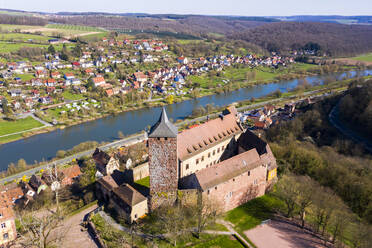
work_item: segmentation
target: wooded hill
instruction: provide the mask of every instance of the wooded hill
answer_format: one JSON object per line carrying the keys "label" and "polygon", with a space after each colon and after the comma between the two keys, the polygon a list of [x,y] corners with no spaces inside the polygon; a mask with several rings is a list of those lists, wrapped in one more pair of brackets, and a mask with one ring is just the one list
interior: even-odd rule
{"label": "wooded hill", "polygon": [[277,23],[270,23],[234,34],[229,37],[233,39],[240,39],[260,46],[271,51],[276,51],[280,52],[287,51],[294,49],[298,49],[310,42],[316,43],[320,45],[321,50],[331,56],[345,56],[359,54],[372,51],[372,26],[335,24],[331,23],[313,23],[279,22]]}

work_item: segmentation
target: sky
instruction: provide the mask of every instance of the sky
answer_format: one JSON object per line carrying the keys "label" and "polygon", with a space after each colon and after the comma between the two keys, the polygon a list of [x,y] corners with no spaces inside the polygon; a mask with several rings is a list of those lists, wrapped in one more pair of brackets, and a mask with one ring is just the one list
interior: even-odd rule
{"label": "sky", "polygon": [[301,15],[372,15],[372,0],[274,0],[173,0],[0,0],[0,8],[31,11],[54,12],[68,11],[71,12],[99,12],[122,13],[134,13],[167,14],[171,13],[178,14],[194,14],[217,15],[263,16],[278,16]]}

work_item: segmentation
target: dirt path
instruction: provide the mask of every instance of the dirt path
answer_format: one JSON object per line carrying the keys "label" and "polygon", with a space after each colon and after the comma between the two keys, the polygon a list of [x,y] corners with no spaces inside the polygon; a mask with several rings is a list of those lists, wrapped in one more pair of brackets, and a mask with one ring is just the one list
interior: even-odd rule
{"label": "dirt path", "polygon": [[93,240],[91,238],[87,231],[84,230],[80,224],[84,221],[83,220],[84,216],[98,207],[99,206],[95,205],[91,207],[90,207],[79,213],[65,220],[63,229],[67,230],[67,232],[60,247],[69,248],[75,248],[79,247],[88,248],[97,248],[97,246]]}

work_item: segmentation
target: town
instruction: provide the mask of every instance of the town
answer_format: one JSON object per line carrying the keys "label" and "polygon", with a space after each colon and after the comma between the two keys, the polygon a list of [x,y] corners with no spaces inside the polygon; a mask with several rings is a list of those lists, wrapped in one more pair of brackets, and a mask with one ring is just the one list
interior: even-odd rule
{"label": "town", "polygon": [[242,1],[231,3],[220,1],[191,1],[186,4],[164,0],[155,2],[75,1],[42,3],[36,0],[29,2],[8,2],[0,14],[0,248],[31,248],[129,248],[162,247],[229,248],[315,247],[324,248],[372,248],[372,183],[372,54],[372,17],[364,14],[371,6],[342,0],[336,5],[324,2],[313,5],[266,2],[249,3]]}

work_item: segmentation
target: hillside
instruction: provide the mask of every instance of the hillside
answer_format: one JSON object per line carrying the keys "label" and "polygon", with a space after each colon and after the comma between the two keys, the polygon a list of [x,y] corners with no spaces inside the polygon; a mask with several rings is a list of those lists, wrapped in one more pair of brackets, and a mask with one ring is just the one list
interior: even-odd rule
{"label": "hillside", "polygon": [[[58,23],[79,25],[94,26],[110,29],[133,30],[158,31],[179,32],[195,35],[199,35],[211,33],[226,34],[231,34],[240,30],[246,30],[250,28],[264,24],[264,18],[258,19],[262,21],[256,21],[256,19],[244,18],[226,18],[203,16],[174,16],[168,15],[164,16],[160,15],[154,16],[143,16],[139,15],[127,16],[90,15],[79,15],[77,16],[57,16],[50,19],[50,21]],[[270,18],[268,21],[272,21]]]}
{"label": "hillside", "polygon": [[297,49],[310,42],[316,43],[320,45],[322,51],[332,56],[344,56],[364,53],[372,50],[372,26],[354,25],[347,25],[328,23],[310,23],[280,22],[278,23],[270,23],[231,35],[230,38],[235,39],[241,39],[263,47],[269,50],[278,51],[288,51],[292,49]]}

